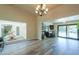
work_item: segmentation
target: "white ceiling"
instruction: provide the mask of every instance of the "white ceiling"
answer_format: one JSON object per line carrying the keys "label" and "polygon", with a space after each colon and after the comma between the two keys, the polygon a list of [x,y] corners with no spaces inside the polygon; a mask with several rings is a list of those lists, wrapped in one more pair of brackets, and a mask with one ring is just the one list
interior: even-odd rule
{"label": "white ceiling", "polygon": [[[12,6],[18,7],[18,8],[23,10],[24,11],[28,12],[34,15],[37,15],[35,13],[35,9],[37,5],[38,4],[16,4]],[[46,5],[50,12],[50,10],[52,10],[57,7],[61,5],[57,4],[46,4]]]}

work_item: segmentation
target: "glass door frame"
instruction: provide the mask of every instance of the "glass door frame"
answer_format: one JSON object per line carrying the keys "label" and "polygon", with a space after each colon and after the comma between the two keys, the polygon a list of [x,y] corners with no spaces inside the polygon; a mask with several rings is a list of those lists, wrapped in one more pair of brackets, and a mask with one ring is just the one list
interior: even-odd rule
{"label": "glass door frame", "polygon": [[[66,24],[62,25],[57,25],[57,37],[67,38],[70,39],[76,39],[76,38],[67,37],[67,26],[74,25],[78,25],[76,24]],[[66,26],[66,37],[59,36],[59,27],[62,26]],[[77,31],[77,35],[78,36],[78,33]],[[78,29],[76,30],[78,31]],[[77,39],[79,38],[77,37]]]}

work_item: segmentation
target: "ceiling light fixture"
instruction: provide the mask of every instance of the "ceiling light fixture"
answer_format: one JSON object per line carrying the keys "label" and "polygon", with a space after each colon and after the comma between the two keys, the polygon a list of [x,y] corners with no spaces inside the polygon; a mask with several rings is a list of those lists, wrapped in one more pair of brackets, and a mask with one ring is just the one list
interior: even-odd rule
{"label": "ceiling light fixture", "polygon": [[40,4],[42,5],[37,5],[35,12],[37,14],[41,16],[45,15],[45,13],[46,15],[48,11],[48,7],[47,9],[45,4]]}

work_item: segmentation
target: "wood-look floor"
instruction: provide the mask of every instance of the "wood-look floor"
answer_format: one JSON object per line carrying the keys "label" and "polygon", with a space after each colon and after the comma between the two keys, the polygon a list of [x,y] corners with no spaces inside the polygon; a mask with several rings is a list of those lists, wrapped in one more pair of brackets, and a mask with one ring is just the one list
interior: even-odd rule
{"label": "wood-look floor", "polygon": [[23,41],[19,42],[6,45],[4,47],[2,50],[2,52],[0,54],[3,55],[78,55],[79,53],[79,41],[77,40],[68,39],[62,38],[51,38],[51,39],[37,40],[27,41]]}

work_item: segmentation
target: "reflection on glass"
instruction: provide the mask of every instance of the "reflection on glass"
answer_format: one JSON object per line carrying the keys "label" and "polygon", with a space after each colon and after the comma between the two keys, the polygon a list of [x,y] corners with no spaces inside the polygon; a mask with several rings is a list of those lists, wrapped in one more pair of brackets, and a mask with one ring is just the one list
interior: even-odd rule
{"label": "reflection on glass", "polygon": [[16,35],[20,35],[19,28],[20,27],[16,27]]}
{"label": "reflection on glass", "polygon": [[59,32],[58,36],[66,37],[66,26],[59,26]]}
{"label": "reflection on glass", "polygon": [[74,38],[78,39],[77,38],[77,26],[75,25],[69,25],[71,26],[67,26],[67,37]]}

